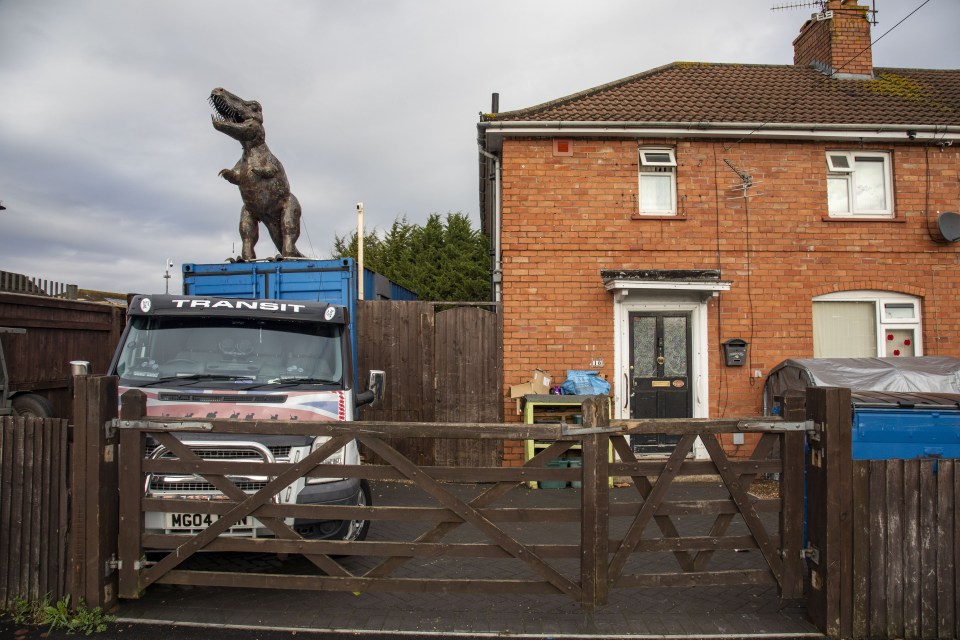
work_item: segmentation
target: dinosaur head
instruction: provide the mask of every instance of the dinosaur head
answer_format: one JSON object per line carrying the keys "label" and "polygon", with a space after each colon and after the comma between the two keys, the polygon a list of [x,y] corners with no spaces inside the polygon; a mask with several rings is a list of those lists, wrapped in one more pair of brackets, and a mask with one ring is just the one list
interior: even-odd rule
{"label": "dinosaur head", "polygon": [[219,87],[210,92],[209,102],[216,112],[212,116],[212,123],[215,129],[241,141],[250,141],[263,138],[263,121],[261,105],[256,101],[245,100]]}

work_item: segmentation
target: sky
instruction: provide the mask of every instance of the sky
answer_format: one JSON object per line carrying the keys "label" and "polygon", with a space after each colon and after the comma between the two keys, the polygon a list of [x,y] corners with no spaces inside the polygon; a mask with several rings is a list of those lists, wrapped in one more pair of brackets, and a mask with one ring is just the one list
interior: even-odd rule
{"label": "sky", "polygon": [[[241,158],[240,143],[212,129],[207,98],[215,86],[261,103],[268,146],[282,163],[303,211],[298,249],[309,257],[330,258],[335,237],[357,229],[356,202],[364,202],[365,228],[387,229],[398,216],[422,225],[431,213],[465,212],[479,229],[477,114],[491,110],[491,93],[499,93],[501,112],[533,106],[676,61],[793,64],[792,41],[817,4],[798,0],[489,0],[472,4],[454,0],[160,0],[0,0],[0,203],[0,269],[99,291],[155,293],[180,291],[182,263],[217,263],[239,254],[240,191],[217,175]],[[960,0],[874,0],[878,23],[873,29],[875,67],[960,68]],[[264,229],[256,253],[263,259],[277,253]],[[163,278],[168,260],[174,263],[169,280]],[[772,10],[794,4],[815,5]]]}

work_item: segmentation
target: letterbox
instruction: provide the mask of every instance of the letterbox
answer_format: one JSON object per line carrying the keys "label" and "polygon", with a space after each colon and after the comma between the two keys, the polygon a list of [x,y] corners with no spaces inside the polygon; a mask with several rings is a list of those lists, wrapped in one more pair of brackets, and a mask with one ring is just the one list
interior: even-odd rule
{"label": "letterbox", "polygon": [[728,366],[743,366],[746,362],[747,347],[748,343],[741,339],[731,339],[723,343],[725,358],[725,364]]}

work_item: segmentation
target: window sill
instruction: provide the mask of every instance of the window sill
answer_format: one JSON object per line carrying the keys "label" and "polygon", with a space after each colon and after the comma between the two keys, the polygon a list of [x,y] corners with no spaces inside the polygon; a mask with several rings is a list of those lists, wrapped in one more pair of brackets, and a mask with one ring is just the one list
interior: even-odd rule
{"label": "window sill", "polygon": [[686,215],[682,214],[641,214],[635,213],[631,215],[631,220],[687,220]]}
{"label": "window sill", "polygon": [[832,223],[841,222],[872,223],[905,223],[906,219],[903,217],[898,217],[888,218],[876,217],[856,216],[844,217],[822,216],[821,220],[824,222],[828,222]]}

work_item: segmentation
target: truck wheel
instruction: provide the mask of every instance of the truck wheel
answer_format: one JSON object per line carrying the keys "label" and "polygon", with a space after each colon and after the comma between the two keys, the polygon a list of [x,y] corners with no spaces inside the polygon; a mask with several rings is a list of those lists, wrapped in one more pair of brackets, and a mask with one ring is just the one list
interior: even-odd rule
{"label": "truck wheel", "polygon": [[[370,526],[370,520],[354,520],[349,522],[349,527],[344,537],[345,541],[361,541],[366,539]],[[358,501],[357,506],[372,506],[372,495],[369,483],[365,478],[361,482],[361,489]]]}
{"label": "truck wheel", "polygon": [[22,417],[50,418],[54,417],[54,409],[48,400],[44,397],[37,394],[28,393],[15,396],[12,400],[12,406],[17,416]]}

